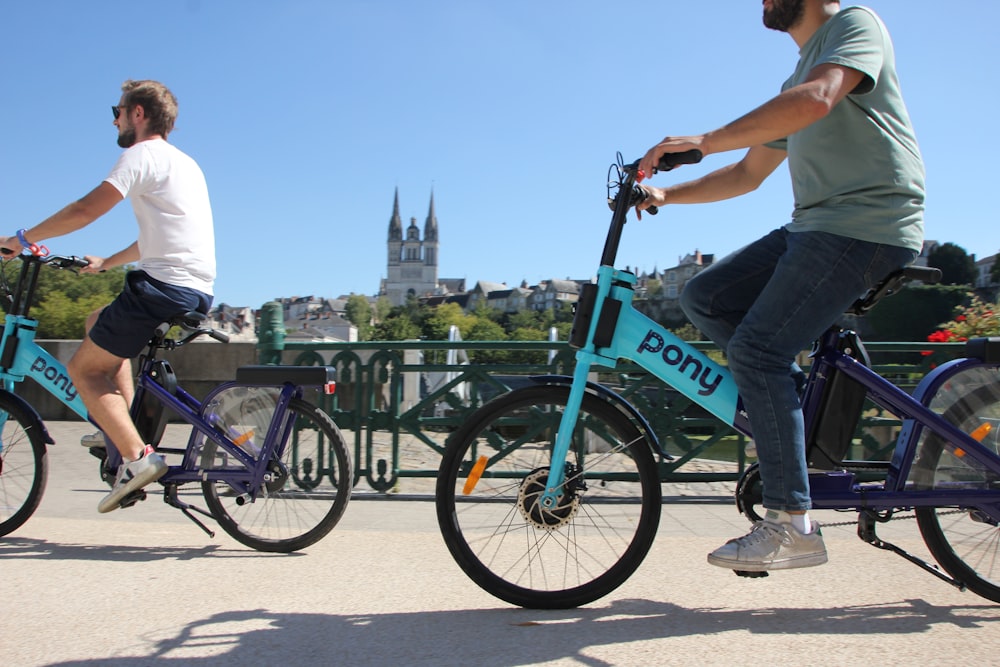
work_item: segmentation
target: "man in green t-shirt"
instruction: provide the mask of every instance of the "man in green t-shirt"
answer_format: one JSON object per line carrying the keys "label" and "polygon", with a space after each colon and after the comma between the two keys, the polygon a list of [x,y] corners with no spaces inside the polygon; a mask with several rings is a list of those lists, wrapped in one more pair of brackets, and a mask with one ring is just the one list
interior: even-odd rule
{"label": "man in green t-shirt", "polygon": [[748,535],[730,541],[707,556],[710,564],[750,572],[825,564],[828,556],[817,524],[809,519],[810,499],[802,412],[798,393],[804,376],[793,360],[871,286],[893,270],[912,262],[923,246],[924,168],[898,84],[892,43],[883,23],[871,10],[828,0],[763,0],[765,26],[789,34],[800,48],[800,61],[778,96],[728,125],[700,136],[669,136],[648,151],[639,167],[649,175],[662,154],[698,149],[705,155],[748,148],[742,160],[692,181],[665,188],[644,187],[651,196],[640,206],[711,202],[738,196],[756,189],[787,157],[796,201],[791,222],[707,268],[687,283],[680,303],[693,323],[725,350],[751,425],[758,455],[766,516]]}

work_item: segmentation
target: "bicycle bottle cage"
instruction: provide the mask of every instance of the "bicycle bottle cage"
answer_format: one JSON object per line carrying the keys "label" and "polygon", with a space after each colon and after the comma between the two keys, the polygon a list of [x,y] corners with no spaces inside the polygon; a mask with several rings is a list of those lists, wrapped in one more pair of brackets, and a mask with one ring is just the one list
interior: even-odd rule
{"label": "bicycle bottle cage", "polygon": [[[816,415],[806,436],[807,467],[824,470],[834,470],[839,469],[851,446],[856,428],[864,409],[866,390],[864,386],[831,367],[824,382]],[[872,365],[859,337],[852,331],[840,331],[837,343],[837,349],[867,367]]]}

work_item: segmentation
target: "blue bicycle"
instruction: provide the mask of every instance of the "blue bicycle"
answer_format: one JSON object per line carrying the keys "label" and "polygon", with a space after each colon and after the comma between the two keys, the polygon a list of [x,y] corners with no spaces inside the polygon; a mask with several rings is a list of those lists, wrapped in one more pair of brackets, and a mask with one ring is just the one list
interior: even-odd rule
{"label": "blue bicycle", "polygon": [[[130,414],[141,436],[162,454],[178,458],[160,480],[166,503],[178,509],[211,536],[215,534],[194,515],[212,516],[227,533],[243,544],[261,551],[289,552],[305,548],[329,533],[341,518],[350,498],[353,479],[347,445],[332,419],[307,399],[307,392],[332,394],[335,388],[333,367],[248,366],[237,369],[235,380],[217,386],[201,402],[181,388],[168,360],[157,358],[160,351],[177,349],[205,334],[226,343],[226,334],[204,327],[204,314],[182,312],[158,328],[138,362],[136,391]],[[88,263],[79,257],[49,256],[43,247],[12,261],[22,262],[15,284],[9,284],[6,270],[0,272],[1,286],[8,297],[6,318],[0,347],[0,537],[27,522],[40,503],[47,482],[47,445],[54,444],[39,413],[14,391],[17,384],[30,377],[85,420],[89,416],[63,365],[34,341],[38,322],[28,316],[41,266],[72,270]],[[121,459],[114,447],[96,446],[89,451],[100,460],[100,477],[111,486]],[[160,446],[169,419],[179,419],[193,427],[185,448]],[[200,509],[180,497],[181,487],[198,484],[208,509]],[[147,496],[142,489],[124,498],[120,507],[131,507]],[[178,340],[167,336],[173,327],[183,334]]]}
{"label": "blue bicycle", "polygon": [[[498,598],[528,608],[569,608],[597,600],[622,584],[643,561],[655,537],[661,513],[659,462],[670,459],[644,416],[621,396],[589,379],[595,368],[614,369],[619,359],[629,359],[751,439],[752,429],[729,370],[634,309],[632,302],[637,276],[613,267],[628,210],[645,194],[637,185],[637,164],[625,165],[619,155],[609,187],[609,202],[614,210],[596,282],[585,286],[578,303],[569,345],[577,349],[574,375],[535,377],[535,385],[509,392],[480,407],[450,438],[440,467],[436,491],[437,520],[451,555],[473,581]],[[857,333],[834,326],[816,344],[803,400],[813,507],[858,512],[858,535],[869,544],[894,552],[956,586],[1000,603],[1000,338],[968,341],[964,357],[939,366],[909,395],[873,371]],[[891,462],[844,460],[866,399],[903,421]],[[876,525],[912,509],[922,537],[942,570],[877,537]],[[939,270],[911,267],[898,270],[855,304],[854,311],[864,313],[911,278],[936,283]],[[760,519],[760,479],[753,465],[737,484],[737,508],[752,520]],[[701,160],[696,152],[663,156],[660,171]]]}

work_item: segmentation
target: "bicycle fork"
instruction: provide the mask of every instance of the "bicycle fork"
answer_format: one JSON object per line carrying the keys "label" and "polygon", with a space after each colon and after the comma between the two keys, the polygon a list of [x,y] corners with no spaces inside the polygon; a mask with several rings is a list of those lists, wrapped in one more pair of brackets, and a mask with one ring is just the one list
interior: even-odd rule
{"label": "bicycle fork", "polygon": [[552,448],[550,468],[544,492],[538,500],[541,507],[550,511],[557,507],[565,485],[565,464],[584,395],[591,366],[588,353],[580,351],[577,356],[577,362],[569,395]]}

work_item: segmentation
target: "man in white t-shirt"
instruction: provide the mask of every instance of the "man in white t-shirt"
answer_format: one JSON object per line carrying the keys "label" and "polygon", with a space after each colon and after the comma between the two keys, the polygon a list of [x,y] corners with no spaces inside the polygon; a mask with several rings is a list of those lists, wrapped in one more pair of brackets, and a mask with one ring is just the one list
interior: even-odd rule
{"label": "man in white t-shirt", "polygon": [[213,219],[204,175],[193,159],[166,142],[178,114],[175,96],[158,81],[128,81],[123,84],[120,103],[112,107],[119,145],[125,149],[109,175],[98,187],[29,230],[19,230],[16,236],[0,240],[0,247],[17,253],[30,244],[78,230],[96,220],[125,198],[130,198],[139,228],[138,241],[107,258],[85,256],[90,263],[82,272],[91,273],[135,262],[138,267],[127,274],[124,291],[109,305],[88,318],[88,333],[68,365],[70,376],[90,414],[123,458],[111,493],[98,504],[100,513],[115,510],[128,495],[159,478],[168,470],[165,461],[141,437],[130,418],[129,409],[134,392],[130,359],[138,355],[150,338],[156,326],[175,315],[190,311],[206,313],[211,306],[215,273],[215,257]]}

